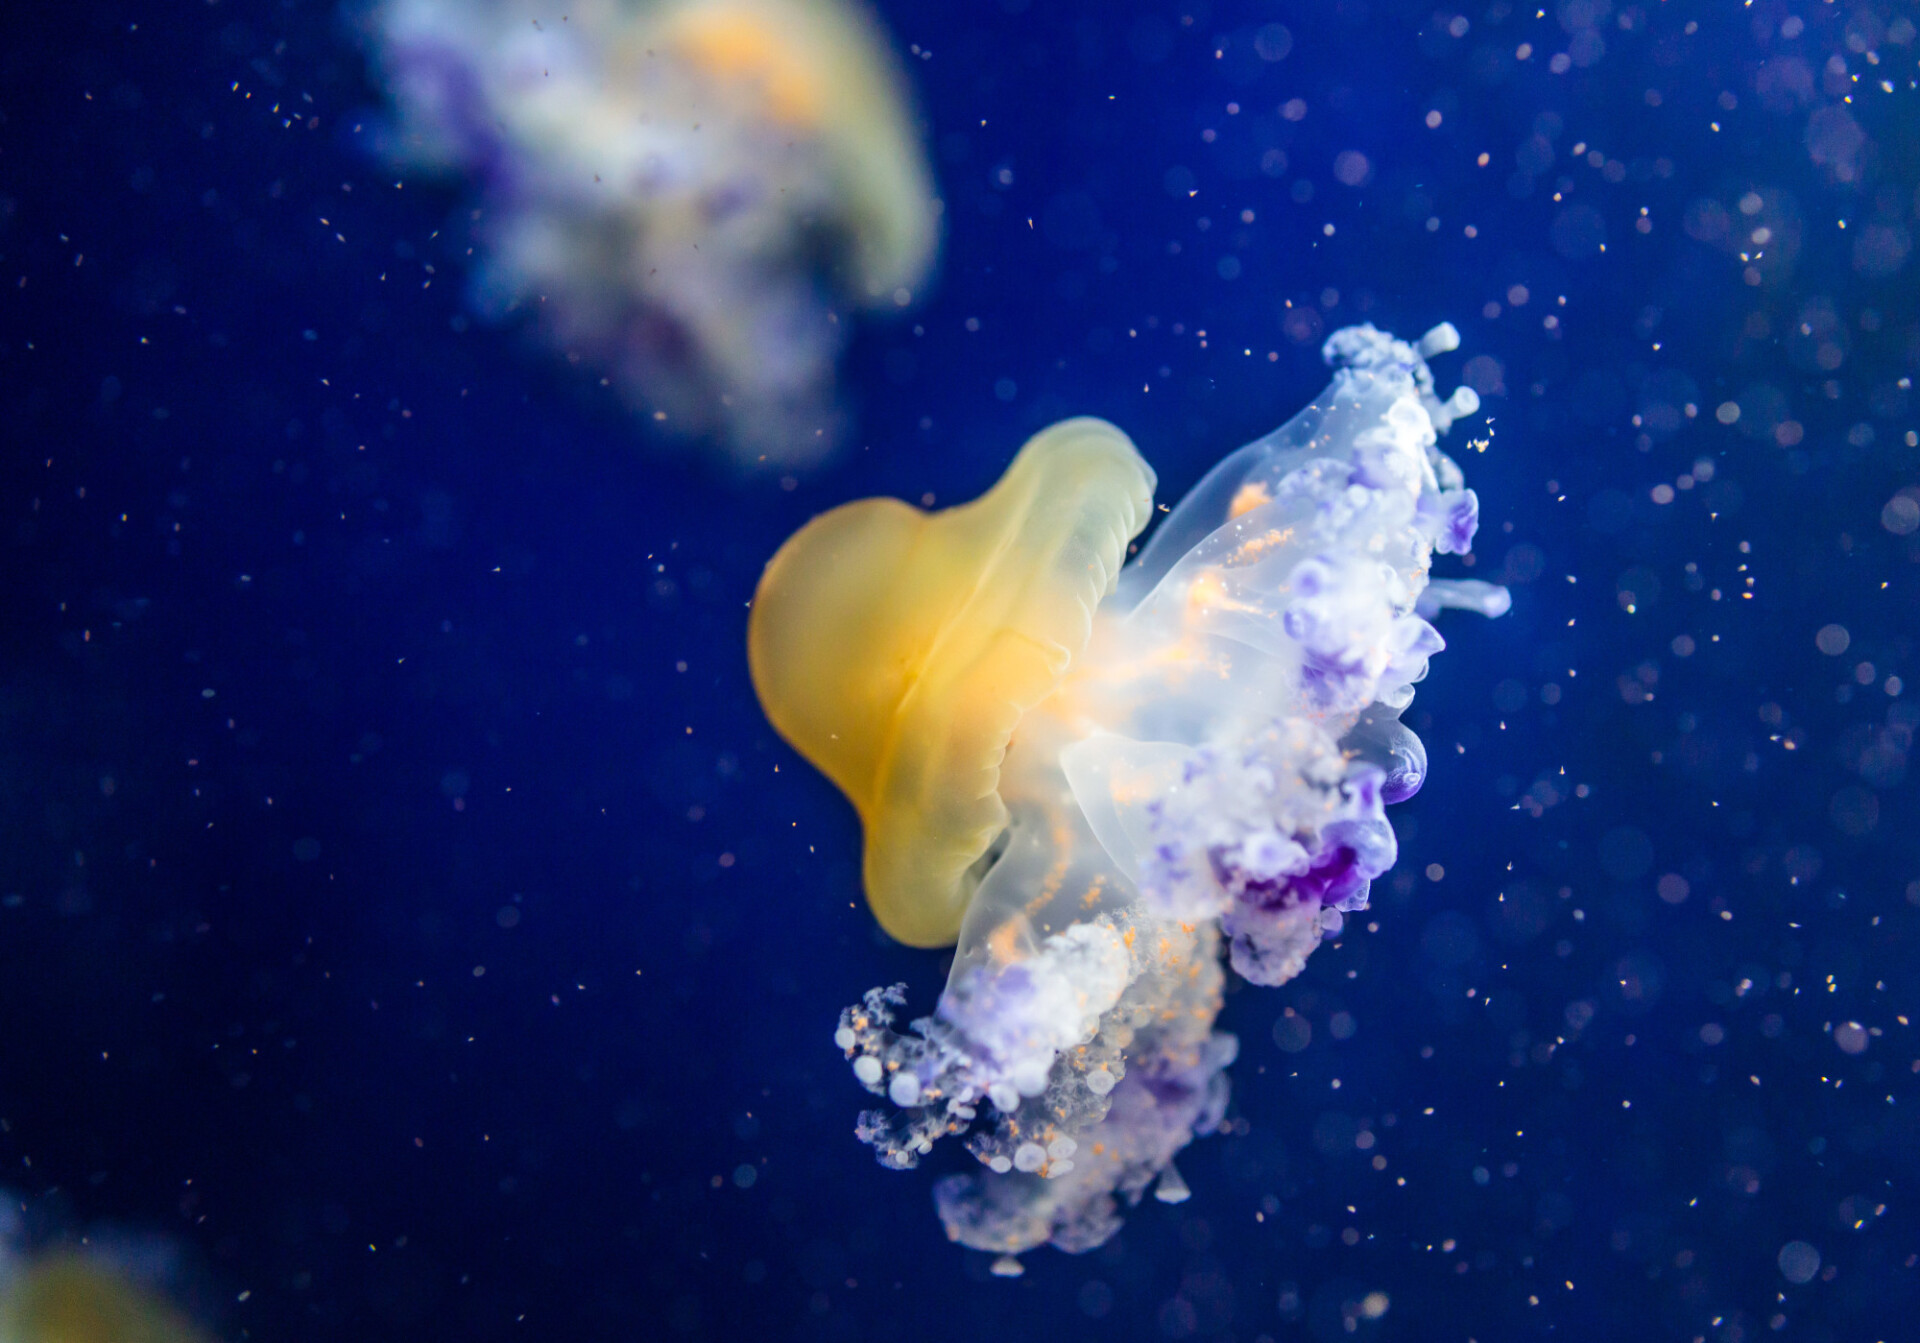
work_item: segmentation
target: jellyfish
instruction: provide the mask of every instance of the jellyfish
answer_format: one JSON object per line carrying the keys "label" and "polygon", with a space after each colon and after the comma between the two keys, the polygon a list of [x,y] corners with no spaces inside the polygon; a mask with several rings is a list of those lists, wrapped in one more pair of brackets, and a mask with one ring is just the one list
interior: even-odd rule
{"label": "jellyfish", "polygon": [[96,1258],[54,1251],[0,1278],[0,1343],[205,1343],[206,1337],[167,1301],[145,1290]]}
{"label": "jellyfish", "polygon": [[1235,1037],[1214,1028],[1228,969],[1257,985],[1283,985],[1359,910],[1398,854],[1384,807],[1414,794],[1428,773],[1424,747],[1400,718],[1443,640],[1428,618],[1448,607],[1503,614],[1508,594],[1494,584],[1430,578],[1433,555],[1467,554],[1478,522],[1478,502],[1436,437],[1479,406],[1470,388],[1438,399],[1426,357],[1457,348],[1458,334],[1444,323],[1413,345],[1364,325],[1335,332],[1324,347],[1332,384],[1293,420],[1220,461],[1127,561],[1152,512],[1153,472],[1121,430],[1098,419],[1068,419],[1031,438],[993,489],[974,502],[931,514],[890,499],[859,500],[815,518],[769,562],[753,603],[748,652],[754,684],[772,725],[851,799],[864,826],[863,880],[870,909],[888,934],[915,947],[956,946],[950,975],[933,1013],[899,1028],[904,986],[875,988],[842,1014],[835,1036],[859,1083],[885,1103],[860,1115],[856,1131],[888,1167],[912,1168],[944,1137],[961,1135],[977,1166],[935,1183],[934,1202],[949,1237],[1018,1271],[1017,1255],[1045,1242],[1074,1253],[1101,1245],[1149,1188],[1164,1202],[1188,1197],[1174,1157],[1224,1119]]}
{"label": "jellyfish", "polygon": [[848,334],[842,311],[905,307],[928,275],[936,247],[938,206],[900,77],[876,25],[849,0],[584,0],[526,5],[496,0],[378,0],[367,16],[376,67],[394,105],[393,123],[380,138],[384,157],[397,166],[478,178],[482,194],[475,224],[485,249],[471,284],[474,307],[500,319],[526,311],[567,359],[588,364],[663,432],[719,441],[742,463],[807,464],[832,449],[843,418],[833,391],[834,364]]}

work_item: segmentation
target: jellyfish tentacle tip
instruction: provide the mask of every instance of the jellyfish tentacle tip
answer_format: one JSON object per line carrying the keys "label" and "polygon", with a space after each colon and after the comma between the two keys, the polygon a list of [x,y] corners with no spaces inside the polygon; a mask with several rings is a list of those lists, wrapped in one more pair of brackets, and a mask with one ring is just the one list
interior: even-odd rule
{"label": "jellyfish tentacle tip", "polygon": [[1429,358],[1458,349],[1461,343],[1461,337],[1456,327],[1451,322],[1441,322],[1422,335],[1416,346],[1416,350],[1423,359]]}

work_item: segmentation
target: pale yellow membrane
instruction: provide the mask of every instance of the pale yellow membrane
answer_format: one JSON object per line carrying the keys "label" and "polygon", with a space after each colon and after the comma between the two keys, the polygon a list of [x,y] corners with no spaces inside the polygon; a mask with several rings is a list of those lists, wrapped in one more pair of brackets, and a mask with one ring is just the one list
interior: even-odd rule
{"label": "pale yellow membrane", "polygon": [[0,1343],[206,1343],[206,1337],[166,1302],[136,1287],[110,1271],[74,1255],[54,1255],[24,1270],[0,1295]]}
{"label": "pale yellow membrane", "polygon": [[846,195],[844,213],[850,222],[857,284],[866,302],[895,302],[895,291],[916,286],[929,270],[938,232],[933,184],[920,148],[904,80],[893,62],[886,37],[864,10],[843,0],[680,0],[665,19],[664,43],[728,87],[758,87],[767,118],[821,144]]}
{"label": "pale yellow membrane", "polygon": [[1112,588],[1131,540],[1149,520],[1154,476],[1124,433],[1100,419],[1080,418],[1055,424],[1028,441],[997,485],[976,501],[932,514],[884,497],[857,501],[820,516],[790,538],[769,563],[757,591],[749,627],[749,660],[756,691],[773,726],[852,800],[865,826],[864,881],[870,907],[884,928],[904,944],[927,947],[952,944],[979,876],[972,870],[1008,822],[999,790],[1001,762],[1023,714],[1050,694],[1088,643],[1094,609]]}

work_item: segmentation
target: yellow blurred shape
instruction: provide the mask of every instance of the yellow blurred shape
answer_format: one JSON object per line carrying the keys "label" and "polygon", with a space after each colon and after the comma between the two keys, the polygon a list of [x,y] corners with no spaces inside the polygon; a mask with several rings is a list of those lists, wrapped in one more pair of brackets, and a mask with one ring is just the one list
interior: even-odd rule
{"label": "yellow blurred shape", "polygon": [[753,7],[713,6],[683,10],[673,25],[673,37],[694,63],[725,80],[757,83],[764,94],[767,110],[775,119],[809,130],[817,128],[821,112],[821,90],[804,51],[784,42]]}
{"label": "yellow blurred shape", "polygon": [[1131,540],[1149,519],[1154,476],[1124,433],[1104,420],[1081,418],[1056,423],[1027,442],[996,486],[973,503],[930,513],[888,498],[861,499],[819,516],[790,538],[768,564],[756,594],[749,629],[749,664],[760,701],[776,729],[844,792],[859,812],[865,830],[864,881],[869,904],[884,929],[905,944],[927,947],[951,944],[980,875],[977,866],[1008,821],[999,790],[1001,763],[1022,715],[1051,694],[1088,642],[1095,608],[1113,586]]}
{"label": "yellow blurred shape", "polygon": [[883,300],[920,282],[929,267],[937,236],[932,180],[922,157],[905,87],[884,34],[861,7],[846,0],[680,0],[664,18],[662,44],[727,87],[757,89],[768,118],[820,142],[843,189],[855,250],[855,276],[866,300]]}
{"label": "yellow blurred shape", "polygon": [[0,1343],[205,1343],[205,1337],[166,1301],[137,1287],[102,1266],[72,1254],[54,1254],[28,1267],[0,1293]]}

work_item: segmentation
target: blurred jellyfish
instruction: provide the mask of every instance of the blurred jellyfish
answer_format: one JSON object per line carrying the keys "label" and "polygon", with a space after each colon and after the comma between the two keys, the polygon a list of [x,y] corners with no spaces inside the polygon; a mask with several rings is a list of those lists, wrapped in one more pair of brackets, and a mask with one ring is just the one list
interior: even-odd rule
{"label": "blurred jellyfish", "polygon": [[864,887],[881,926],[912,946],[959,945],[936,1012],[896,1032],[902,987],[876,989],[843,1014],[836,1036],[862,1085],[891,1104],[862,1115],[857,1130],[888,1166],[911,1167],[943,1136],[965,1132],[980,1170],[940,1181],[935,1204],[952,1240],[1007,1256],[1046,1243],[1077,1252],[1102,1244],[1150,1185],[1164,1202],[1187,1197],[1173,1157],[1224,1117],[1235,1038],[1212,1028],[1223,993],[1222,944],[1235,971],[1257,984],[1281,985],[1359,909],[1398,851],[1382,808],[1417,791],[1427,772],[1425,749],[1398,719],[1443,641],[1426,617],[1449,605],[1500,615],[1508,594],[1489,583],[1428,580],[1432,554],[1465,554],[1477,526],[1477,501],[1435,436],[1479,404],[1469,388],[1437,400],[1424,356],[1455,348],[1458,335],[1442,325],[1415,347],[1365,326],[1336,332],[1324,346],[1335,379],[1311,407],[1215,466],[1123,570],[1128,545],[1151,516],[1154,475],[1121,430],[1096,419],[1067,420],[1036,435],[981,500],[931,515],[890,499],[856,501],[810,522],[770,562],[755,599],[748,646],[755,685],[773,725],[852,799],[865,825]]}
{"label": "blurred jellyfish", "polygon": [[25,1265],[0,1283],[0,1343],[203,1343],[206,1337],[164,1299],[131,1282],[98,1259],[57,1252]]}
{"label": "blurred jellyfish", "polygon": [[176,1276],[178,1255],[169,1241],[105,1229],[87,1235],[84,1251],[64,1246],[32,1251],[16,1198],[0,1189],[0,1343],[206,1343],[207,1338],[152,1283]]}
{"label": "blurred jellyfish", "polygon": [[397,113],[382,150],[398,166],[477,177],[484,207],[475,216],[487,249],[471,285],[476,309],[501,318],[528,309],[557,349],[603,372],[631,403],[669,433],[716,437],[743,463],[803,464],[833,448],[842,418],[833,391],[834,364],[848,336],[842,309],[905,307],[928,276],[936,246],[938,208],[897,70],[874,23],[845,0],[539,0],[377,0],[368,17],[375,61]]}

